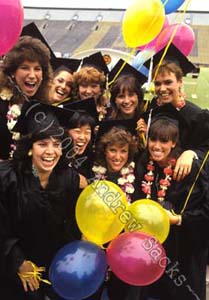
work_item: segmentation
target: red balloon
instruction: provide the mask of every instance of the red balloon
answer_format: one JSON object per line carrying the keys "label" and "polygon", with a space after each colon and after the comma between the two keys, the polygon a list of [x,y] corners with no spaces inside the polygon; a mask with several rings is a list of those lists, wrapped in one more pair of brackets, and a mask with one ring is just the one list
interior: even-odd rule
{"label": "red balloon", "polygon": [[123,281],[131,285],[141,286],[145,286],[150,284],[154,282],[160,278],[164,272],[166,266],[167,260],[166,254],[164,249],[162,245],[153,237],[149,235],[142,232],[132,232],[121,234],[110,243],[107,249],[107,261],[111,269],[115,275]]}
{"label": "red balloon", "polygon": [[0,51],[0,55],[6,54],[15,44],[17,41],[21,33],[22,29],[23,21],[24,17],[23,8],[20,0],[0,0]]}
{"label": "red balloon", "polygon": [[195,40],[195,35],[193,30],[189,25],[185,24],[171,24],[173,25],[168,25],[158,36],[155,43],[155,51],[157,52],[159,51],[167,45],[171,38],[173,33],[175,32],[172,42],[185,56],[188,56],[192,50]]}

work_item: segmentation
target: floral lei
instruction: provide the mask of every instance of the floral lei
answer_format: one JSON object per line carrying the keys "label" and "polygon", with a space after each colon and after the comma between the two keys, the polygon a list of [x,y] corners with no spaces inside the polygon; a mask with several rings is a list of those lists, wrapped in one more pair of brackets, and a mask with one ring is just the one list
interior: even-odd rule
{"label": "floral lei", "polygon": [[[165,174],[165,178],[163,180],[163,178],[159,180],[159,184],[160,186],[158,191],[157,192],[157,196],[158,202],[162,203],[164,201],[168,187],[170,186],[170,183],[172,179],[173,169],[175,167],[176,161],[174,158],[170,158],[168,161],[168,165],[163,169],[163,173]],[[142,182],[142,191],[147,195],[146,198],[149,199],[151,198],[151,189],[154,179],[154,172],[155,168],[154,163],[152,159],[150,159],[148,163],[146,168],[148,172],[144,175],[144,179]]]}
{"label": "floral lei", "polygon": [[[8,129],[12,134],[12,139],[15,141],[19,139],[20,138],[20,134],[21,133],[12,131],[17,121],[17,120],[21,113],[21,106],[16,104],[12,104],[14,105],[9,105],[9,109],[6,116],[7,118],[7,125]],[[10,145],[11,150],[9,154],[11,159],[13,156],[13,154],[16,148],[16,146],[14,143]]]}
{"label": "floral lei", "polygon": [[[121,178],[118,178],[117,182],[121,189],[125,192],[127,199],[128,202],[131,202],[131,199],[130,194],[133,194],[135,189],[134,188],[133,183],[135,180],[134,170],[135,164],[136,163],[132,162],[126,167],[123,167],[120,171]],[[92,169],[95,174],[96,179],[103,180],[107,178],[106,172],[107,174],[107,169],[104,167],[100,165],[94,165]]]}

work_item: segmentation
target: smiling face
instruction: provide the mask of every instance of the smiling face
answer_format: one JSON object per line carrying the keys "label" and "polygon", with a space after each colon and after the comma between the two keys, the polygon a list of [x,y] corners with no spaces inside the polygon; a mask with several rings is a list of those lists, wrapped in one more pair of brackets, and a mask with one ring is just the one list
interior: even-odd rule
{"label": "smiling face", "polygon": [[167,141],[163,141],[158,139],[153,139],[149,138],[148,141],[148,149],[151,156],[153,160],[157,162],[160,165],[164,166],[166,163],[168,158],[171,151],[176,145],[172,140]]}
{"label": "smiling face", "polygon": [[80,127],[74,128],[68,130],[69,135],[72,137],[75,149],[76,154],[80,155],[83,154],[87,147],[91,139],[91,129],[90,125],[87,124]]}
{"label": "smiling face", "polygon": [[126,118],[130,118],[134,117],[136,110],[138,106],[138,97],[136,93],[134,92],[130,92],[126,90],[122,93],[122,92],[117,95],[115,99],[115,103],[117,108],[120,112],[123,117]]}
{"label": "smiling face", "polygon": [[34,96],[37,92],[41,84],[43,77],[43,73],[42,68],[39,62],[33,62],[26,60],[24,62],[20,64],[13,75],[17,84],[26,96],[30,97]]}
{"label": "smiling face", "polygon": [[38,174],[46,174],[49,176],[58,162],[62,154],[62,149],[60,140],[59,140],[52,138],[46,138],[48,139],[39,140],[33,143],[32,150],[32,162],[38,172]]}
{"label": "smiling face", "polygon": [[112,144],[107,145],[106,149],[105,150],[105,156],[107,168],[108,172],[118,172],[126,165],[128,161],[129,151],[129,147],[128,143],[122,146],[118,144],[114,143],[114,144],[110,145]]}
{"label": "smiling face", "polygon": [[78,89],[79,95],[81,100],[84,100],[93,97],[95,99],[96,99],[100,96],[102,92],[100,84],[95,82],[82,82],[81,84],[80,82]]}
{"label": "smiling face", "polygon": [[174,102],[179,99],[180,92],[179,92],[182,86],[182,80],[178,80],[175,74],[176,73],[166,71],[162,73],[160,73],[158,74],[154,82],[155,88],[155,92],[161,104],[171,103]]}
{"label": "smiling face", "polygon": [[70,72],[63,70],[62,69],[54,78],[53,83],[50,89],[49,94],[49,99],[50,103],[58,103],[62,101],[68,97],[72,89],[73,81],[73,76]]}

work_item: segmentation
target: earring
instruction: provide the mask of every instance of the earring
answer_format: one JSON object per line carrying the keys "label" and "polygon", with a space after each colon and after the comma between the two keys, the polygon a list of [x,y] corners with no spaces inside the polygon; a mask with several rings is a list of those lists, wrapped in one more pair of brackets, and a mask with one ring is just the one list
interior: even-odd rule
{"label": "earring", "polygon": [[38,173],[36,168],[33,164],[32,166],[32,172],[33,176],[37,178],[38,177]]}
{"label": "earring", "polygon": [[28,155],[29,157],[32,156],[32,152],[31,148],[28,152]]}

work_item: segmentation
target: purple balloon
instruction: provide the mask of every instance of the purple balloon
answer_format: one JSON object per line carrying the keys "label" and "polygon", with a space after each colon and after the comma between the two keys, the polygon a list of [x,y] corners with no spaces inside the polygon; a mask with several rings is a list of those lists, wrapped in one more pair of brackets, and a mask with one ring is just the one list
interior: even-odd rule
{"label": "purple balloon", "polygon": [[23,20],[24,19],[23,8],[20,0],[0,0],[0,51],[0,55],[6,54],[15,44],[17,41],[20,35],[22,30]]}
{"label": "purple balloon", "polygon": [[53,287],[56,293],[61,297],[68,300],[77,300],[85,298],[93,294],[100,286],[104,280],[106,272],[107,265],[105,252],[101,249],[95,244],[85,241],[75,241],[66,245],[60,249],[54,258],[50,267],[49,273],[49,277]]}
{"label": "purple balloon", "polygon": [[160,278],[164,272],[166,266],[167,260],[165,251],[162,245],[153,237],[149,235],[142,232],[131,232],[129,233],[124,233],[119,236],[112,241],[108,247],[107,252],[107,260],[114,274],[123,281],[131,285],[141,286],[145,286],[150,284],[154,282]]}

